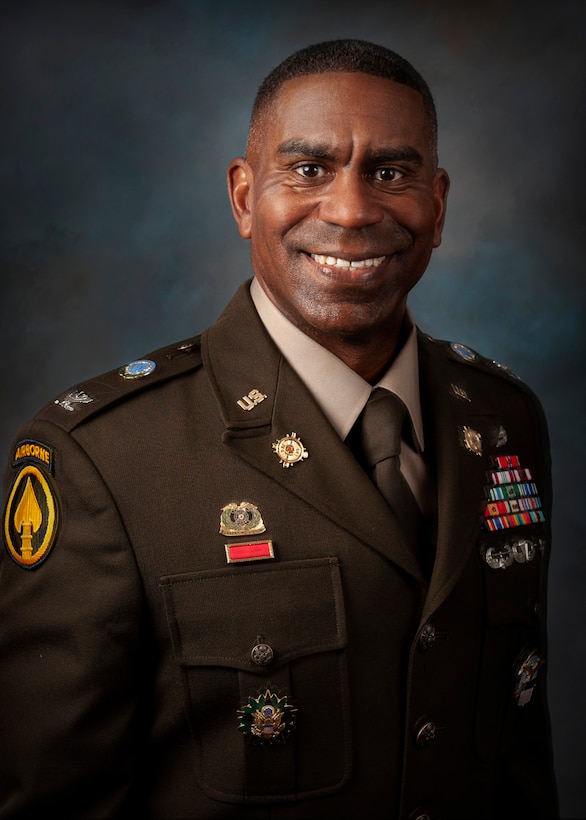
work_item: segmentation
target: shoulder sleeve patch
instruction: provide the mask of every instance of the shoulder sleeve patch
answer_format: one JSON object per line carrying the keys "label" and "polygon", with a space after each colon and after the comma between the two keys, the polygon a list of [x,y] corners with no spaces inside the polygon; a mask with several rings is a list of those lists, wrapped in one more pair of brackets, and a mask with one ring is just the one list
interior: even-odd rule
{"label": "shoulder sleeve patch", "polygon": [[52,448],[45,444],[39,441],[31,439],[27,439],[18,442],[15,448],[13,456],[12,466],[16,467],[24,463],[31,463],[40,465],[44,467],[51,473],[53,473],[54,452]]}
{"label": "shoulder sleeve patch", "polygon": [[56,490],[52,477],[41,467],[34,463],[30,462],[22,465],[12,483],[4,516],[4,540],[9,555],[17,564],[27,569],[35,568],[47,558],[54,544],[59,524],[59,508]]}

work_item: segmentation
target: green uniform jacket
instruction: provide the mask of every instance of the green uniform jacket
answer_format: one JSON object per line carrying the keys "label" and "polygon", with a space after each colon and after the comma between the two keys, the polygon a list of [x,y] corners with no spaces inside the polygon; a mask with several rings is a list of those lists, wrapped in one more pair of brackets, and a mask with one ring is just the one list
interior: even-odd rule
{"label": "green uniform jacket", "polygon": [[[546,428],[539,404],[527,387],[492,362],[419,334],[420,367],[426,443],[437,479],[437,557],[429,589],[385,502],[265,332],[244,284],[219,320],[198,338],[149,355],[157,369],[141,378],[125,379],[116,371],[86,383],[50,404],[18,432],[5,475],[4,549],[0,561],[0,817],[123,818],[249,818],[253,820],[341,819],[438,820],[557,816],[545,695],[544,578],[550,547],[550,469]],[[532,523],[489,531],[483,523],[490,489],[502,525],[504,508],[493,492],[502,484],[514,502],[525,493],[542,504]],[[258,551],[269,556],[259,560],[229,560]]]}

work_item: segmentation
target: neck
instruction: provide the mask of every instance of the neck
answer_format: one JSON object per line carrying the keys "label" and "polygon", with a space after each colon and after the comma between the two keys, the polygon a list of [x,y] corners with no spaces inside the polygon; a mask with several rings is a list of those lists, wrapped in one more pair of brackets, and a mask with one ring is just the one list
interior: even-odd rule
{"label": "neck", "polygon": [[371,384],[375,384],[387,369],[403,345],[407,330],[403,320],[399,324],[385,328],[384,334],[374,334],[360,338],[317,333],[313,332],[308,333],[315,341],[335,355],[365,380]]}

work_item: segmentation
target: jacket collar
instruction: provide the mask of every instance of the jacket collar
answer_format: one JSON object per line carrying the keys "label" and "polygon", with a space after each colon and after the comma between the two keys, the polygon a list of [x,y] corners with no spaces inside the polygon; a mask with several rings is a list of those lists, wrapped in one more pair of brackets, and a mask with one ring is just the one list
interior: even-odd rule
{"label": "jacket collar", "polygon": [[465,377],[465,368],[456,364],[446,351],[448,345],[419,334],[420,374],[427,450],[433,454],[433,465],[437,489],[437,532],[435,565],[423,614],[423,620],[444,601],[458,579],[473,550],[477,549],[480,527],[481,506],[487,472],[490,468],[490,444],[497,426],[497,421],[493,407],[477,396]]}

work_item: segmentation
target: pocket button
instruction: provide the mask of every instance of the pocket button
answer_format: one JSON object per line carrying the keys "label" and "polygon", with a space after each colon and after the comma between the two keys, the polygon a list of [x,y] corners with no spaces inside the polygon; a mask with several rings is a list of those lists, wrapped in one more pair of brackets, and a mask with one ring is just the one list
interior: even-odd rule
{"label": "pocket button", "polygon": [[251,651],[251,658],[253,663],[258,666],[268,666],[272,661],[274,656],[273,649],[268,644],[260,643],[255,645]]}

